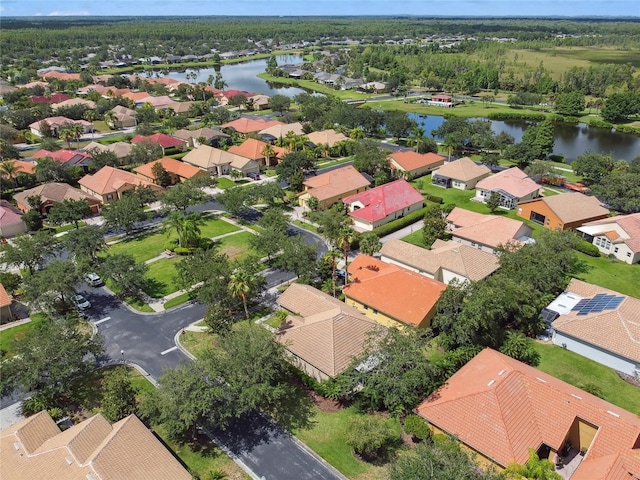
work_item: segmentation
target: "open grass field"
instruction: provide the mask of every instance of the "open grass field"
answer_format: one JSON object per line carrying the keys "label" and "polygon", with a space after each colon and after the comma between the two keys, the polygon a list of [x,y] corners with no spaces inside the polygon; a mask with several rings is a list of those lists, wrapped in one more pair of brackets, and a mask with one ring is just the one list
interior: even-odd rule
{"label": "open grass field", "polygon": [[13,355],[15,346],[15,342],[25,337],[28,333],[32,331],[48,317],[42,313],[38,313],[30,315],[31,321],[27,323],[8,328],[0,331],[0,348],[4,353],[6,355]]}
{"label": "open grass field", "polygon": [[253,254],[257,255],[256,251],[250,247],[249,240],[253,234],[246,232],[242,232],[237,234],[225,237],[216,242],[214,246],[217,246],[218,252],[226,254],[230,260],[242,260]]}
{"label": "open grass field", "polygon": [[582,356],[555,345],[535,342],[535,348],[541,357],[540,364],[537,368],[548,374],[560,379],[579,388],[587,384],[592,384],[598,387],[602,393],[604,399],[620,407],[640,416],[640,389],[624,381],[611,369]]}
{"label": "open grass field", "polygon": [[579,276],[580,279],[633,297],[640,298],[640,264],[630,265],[616,260],[612,260],[606,257],[591,257],[578,252],[579,257],[591,268],[588,272]]}
{"label": "open grass field", "polygon": [[148,264],[149,269],[145,276],[149,280],[144,292],[153,298],[160,298],[179,290],[174,280],[174,276],[176,275],[175,264],[181,260],[181,257],[174,257],[172,258],[162,259]]}
{"label": "open grass field", "polygon": [[335,96],[343,100],[348,99],[365,99],[370,97],[371,95],[351,90],[337,90],[328,86],[322,85],[314,81],[308,80],[301,80],[285,77],[278,77],[272,76],[266,73],[262,73],[256,76],[267,81],[281,84],[297,86],[304,89]]}
{"label": "open grass field", "polygon": [[222,219],[216,218],[205,218],[204,225],[200,227],[202,237],[211,238],[233,232],[240,229],[235,225]]}
{"label": "open grass field", "polygon": [[190,299],[189,292],[181,294],[180,295],[165,302],[163,306],[164,306],[165,310],[181,305],[186,302]]}

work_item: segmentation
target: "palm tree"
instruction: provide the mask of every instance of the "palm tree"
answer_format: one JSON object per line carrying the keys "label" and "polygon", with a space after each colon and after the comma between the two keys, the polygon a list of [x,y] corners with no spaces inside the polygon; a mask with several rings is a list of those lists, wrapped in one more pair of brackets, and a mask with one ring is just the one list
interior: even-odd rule
{"label": "palm tree", "polygon": [[81,137],[84,132],[84,128],[80,124],[74,123],[69,127],[72,133],[73,137],[76,141],[77,143],[77,147],[75,148],[79,148],[79,141]]}
{"label": "palm tree", "polygon": [[425,131],[421,126],[417,126],[412,129],[410,135],[410,142],[414,145],[416,153],[420,151],[420,146],[424,143],[425,139]]}
{"label": "palm tree", "polygon": [[200,213],[192,213],[185,216],[183,220],[183,237],[184,243],[186,247],[197,247],[199,242],[201,231],[200,227],[205,224]]}
{"label": "palm tree", "polygon": [[112,128],[117,128],[116,124],[117,120],[117,117],[114,111],[108,111],[105,115],[105,120],[109,123]]}
{"label": "palm tree", "polygon": [[96,112],[93,110],[86,110],[83,115],[83,118],[87,121],[91,123],[91,138],[93,141],[94,137],[94,128],[93,123],[96,119]]}
{"label": "palm tree", "polygon": [[336,298],[336,287],[337,279],[336,275],[337,265],[337,261],[340,255],[339,251],[334,249],[330,249],[324,256],[325,260],[331,262],[332,270],[332,281],[333,297]]}
{"label": "palm tree", "polygon": [[365,137],[365,133],[363,129],[359,127],[358,127],[351,129],[349,132],[349,138],[356,140],[362,139]]}
{"label": "palm tree", "polygon": [[163,227],[168,236],[174,229],[178,237],[178,246],[183,248],[184,234],[184,215],[180,212],[176,211],[172,211],[164,222]]}
{"label": "palm tree", "polygon": [[13,181],[15,187],[19,186],[17,185],[17,174],[22,170],[22,166],[16,165],[15,160],[8,160],[0,163],[0,176],[8,178]]}
{"label": "palm tree", "polygon": [[[337,246],[342,249],[344,257],[345,263],[345,272],[347,272],[348,266],[348,256],[351,245],[354,241],[356,236],[356,232],[352,228],[348,226],[343,226],[338,234],[337,242]],[[345,284],[349,283],[348,282],[348,275],[345,276]]]}
{"label": "palm tree", "polygon": [[66,142],[69,149],[71,149],[71,145],[70,144],[71,142],[74,138],[74,132],[69,128],[64,128],[59,131],[59,136],[62,140]]}
{"label": "palm tree", "polygon": [[247,303],[247,297],[250,292],[255,281],[254,277],[250,273],[243,269],[239,269],[231,275],[228,287],[230,294],[235,297],[239,298],[242,300],[246,318],[249,323],[250,319]]}
{"label": "palm tree", "polygon": [[261,153],[264,157],[265,165],[266,167],[270,166],[271,160],[271,158],[275,155],[275,151],[272,145],[270,144],[266,144],[264,148],[262,149]]}
{"label": "palm tree", "polygon": [[451,159],[451,155],[456,149],[458,145],[458,143],[454,137],[450,135],[447,135],[442,143],[443,148],[444,147],[448,154],[448,163]]}

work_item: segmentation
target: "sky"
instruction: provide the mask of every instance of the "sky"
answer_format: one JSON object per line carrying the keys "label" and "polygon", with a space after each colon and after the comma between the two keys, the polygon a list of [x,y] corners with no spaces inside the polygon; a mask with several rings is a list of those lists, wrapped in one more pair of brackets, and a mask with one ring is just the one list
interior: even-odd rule
{"label": "sky", "polygon": [[640,0],[430,0],[225,0],[57,0],[0,0],[0,17],[5,16],[195,16],[228,15],[265,16],[371,15],[474,16],[557,16],[574,17],[579,16],[640,17]]}

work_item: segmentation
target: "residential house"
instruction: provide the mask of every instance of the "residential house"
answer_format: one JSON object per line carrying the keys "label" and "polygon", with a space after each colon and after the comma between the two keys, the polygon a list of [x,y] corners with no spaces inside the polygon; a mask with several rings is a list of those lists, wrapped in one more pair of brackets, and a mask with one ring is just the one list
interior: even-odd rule
{"label": "residential house", "polygon": [[71,150],[63,149],[52,152],[44,149],[42,149],[32,154],[31,158],[37,161],[39,159],[47,157],[58,163],[59,163],[66,167],[81,167],[86,171],[91,161],[91,156],[82,151],[76,150]]}
{"label": "residential house", "polygon": [[[37,163],[23,160],[16,160],[10,159],[12,160],[6,160],[6,162],[12,162],[16,170],[17,175],[25,174],[28,175],[33,175],[36,173],[35,168]],[[0,162],[1,166],[4,162]]]}
{"label": "residential house", "polygon": [[102,480],[115,479],[140,480],[190,480],[192,476],[163,444],[135,415],[131,415],[111,425],[102,415],[97,414],[62,432],[45,410],[0,431],[0,461],[4,478],[16,480],[49,479],[82,480]]}
{"label": "residential house", "polygon": [[282,122],[271,120],[268,121],[261,118],[241,117],[230,122],[221,125],[220,129],[227,129],[235,131],[244,135],[248,133],[260,131],[273,126],[283,124]]}
{"label": "residential house", "polygon": [[108,203],[120,199],[125,191],[133,189],[137,187],[148,187],[159,193],[163,191],[163,188],[140,176],[130,172],[109,166],[105,166],[91,175],[87,175],[81,178],[78,182],[82,191],[94,197],[103,203]]}
{"label": "residential house", "polygon": [[136,111],[120,105],[118,105],[110,110],[105,117],[108,125],[112,128],[118,129],[134,127],[137,125],[136,115]]}
{"label": "residential house", "polygon": [[59,103],[71,99],[72,97],[66,94],[62,93],[54,93],[50,95],[38,95],[30,96],[29,99],[30,102],[38,104],[48,104]]}
{"label": "residential house", "polygon": [[344,141],[348,139],[345,135],[332,129],[318,131],[307,134],[308,139],[310,144],[314,147],[321,145],[327,145],[330,147],[334,147],[338,142]]}
{"label": "residential house", "polygon": [[577,229],[582,235],[585,240],[597,246],[602,253],[606,255],[612,255],[619,260],[631,264],[640,262],[640,213],[616,216],[586,223]]}
{"label": "residential house", "polygon": [[13,314],[11,308],[13,301],[12,297],[7,293],[1,282],[0,285],[0,324],[1,324],[10,320],[13,318]]}
{"label": "residential house", "polygon": [[307,205],[309,198],[314,197],[318,199],[320,208],[327,208],[351,195],[365,191],[370,185],[370,181],[360,173],[353,166],[349,165],[319,175],[308,178],[303,182],[304,191],[298,195],[299,203],[302,206]]}
{"label": "residential house", "polygon": [[445,284],[396,265],[384,262],[376,258],[364,255],[359,255],[348,265],[349,282],[343,289],[346,304],[354,307],[368,317],[383,325],[390,327],[397,327],[408,325],[423,328],[429,327],[436,312],[436,305],[442,293],[446,288]]}
{"label": "residential house", "polygon": [[211,175],[217,176],[228,175],[233,168],[245,175],[249,173],[260,173],[260,167],[258,162],[240,156],[230,152],[204,145],[200,146],[190,151],[182,159],[183,162],[193,165],[207,171]]}
{"label": "residential house", "polygon": [[595,197],[576,192],[567,192],[562,194],[539,198],[518,203],[517,210],[517,215],[530,220],[552,230],[573,230],[587,222],[607,218],[611,212],[602,206],[599,200]]}
{"label": "residential house", "polygon": [[36,187],[14,194],[14,200],[18,208],[25,213],[32,209],[28,201],[29,197],[40,196],[41,206],[40,214],[46,215],[56,205],[66,200],[85,200],[89,205],[93,213],[99,213],[100,201],[83,191],[64,183],[52,182],[36,186]]}
{"label": "residential house", "polygon": [[459,159],[445,164],[433,172],[432,177],[432,184],[444,188],[453,188],[461,190],[470,190],[474,188],[479,181],[487,177],[491,174],[491,170],[485,165],[479,164],[467,157],[464,157]]}
{"label": "residential house", "polygon": [[90,154],[96,151],[101,152],[109,151],[113,152],[122,163],[130,153],[133,146],[132,144],[125,142],[117,142],[106,145],[95,142],[91,142],[82,149]]}
{"label": "residential house", "polygon": [[42,138],[44,135],[40,130],[42,121],[49,125],[51,132],[54,136],[58,136],[61,130],[65,128],[68,125],[79,124],[82,128],[84,133],[89,133],[94,129],[90,122],[83,120],[74,120],[61,116],[57,116],[53,117],[49,117],[42,120],[31,123],[29,127],[32,133]]}
{"label": "residential house", "polygon": [[494,254],[498,246],[509,244],[523,244],[532,242],[532,228],[522,222],[505,217],[492,215],[485,215],[456,207],[447,216],[448,229],[452,236],[452,240]]}
{"label": "residential house", "polygon": [[396,177],[415,178],[431,173],[435,169],[444,165],[445,157],[431,152],[425,154],[421,154],[412,150],[394,152],[389,155],[389,167]]}
{"label": "residential house", "polygon": [[448,108],[453,108],[454,104],[452,97],[448,95],[444,94],[438,94],[432,96],[431,100],[427,100],[427,104],[431,106],[440,106]]}
{"label": "residential house", "polygon": [[275,146],[270,146],[274,153],[266,162],[264,153],[265,149],[269,144],[253,138],[248,138],[240,145],[235,145],[229,148],[228,152],[232,153],[251,160],[263,165],[268,166],[279,163],[282,158],[289,153],[288,149]]}
{"label": "residential house", "polygon": [[92,101],[80,98],[71,98],[58,103],[53,103],[51,106],[52,110],[56,110],[59,108],[72,107],[77,105],[81,105],[93,111],[96,107],[96,103]]}
{"label": "residential house", "polygon": [[424,197],[404,179],[400,179],[344,198],[343,201],[348,210],[355,229],[359,231],[370,231],[375,228],[420,209],[424,206]]}
{"label": "residential house", "polygon": [[171,185],[179,183],[197,176],[201,176],[208,177],[209,175],[206,171],[187,163],[168,157],[163,157],[159,159],[140,166],[133,169],[134,172],[152,182],[156,183],[156,177],[153,171],[154,165],[159,164],[167,171],[171,179]]}
{"label": "residential house", "polygon": [[358,87],[358,90],[369,93],[380,93],[384,92],[387,88],[385,84],[380,82],[370,82],[363,84]]}
{"label": "residential house", "polygon": [[184,140],[162,133],[157,133],[149,136],[137,135],[131,139],[131,143],[136,144],[142,142],[147,142],[156,143],[161,146],[163,151],[163,155],[165,154],[165,150],[171,148],[183,149],[186,148],[186,143]]}
{"label": "residential house", "polygon": [[318,381],[323,381],[334,377],[347,370],[353,359],[362,353],[370,336],[382,327],[343,302],[308,285],[292,283],[277,300],[278,305],[289,312],[276,337],[286,348],[292,364]]}
{"label": "residential house", "polygon": [[247,100],[252,97],[256,95],[255,93],[234,89],[229,89],[231,90],[226,90],[221,92],[220,96],[225,102],[225,106],[229,101],[230,99],[236,96],[244,96]]}
{"label": "residential house", "polygon": [[304,135],[303,125],[299,122],[294,123],[286,124],[281,124],[272,126],[259,131],[258,134],[266,141],[272,143],[279,139],[285,138],[289,132],[291,132],[296,135]]}
{"label": "residential house", "polygon": [[178,130],[171,135],[175,137],[184,140],[189,148],[195,148],[201,145],[199,139],[204,139],[206,145],[216,147],[220,146],[220,142],[224,140],[226,144],[226,139],[230,138],[230,136],[218,130],[216,130],[206,127],[204,127],[199,129],[193,130],[184,129]]}
{"label": "residential house", "polygon": [[60,80],[65,82],[70,81],[81,81],[81,77],[79,73],[69,73],[65,72],[51,71],[39,76],[48,82],[54,79]]}
{"label": "residential house", "polygon": [[562,456],[566,465],[559,473],[566,471],[571,480],[599,480],[630,479],[640,477],[640,417],[492,349],[487,348],[470,360],[441,387],[416,408],[415,412],[426,420],[434,433],[454,436],[483,468],[492,467],[502,470],[512,463],[525,464],[529,457],[529,449],[533,448],[539,458],[552,460]]}
{"label": "residential house", "polygon": [[494,192],[500,195],[500,200],[499,206],[508,209],[514,209],[519,203],[540,197],[541,186],[532,179],[523,171],[516,167],[513,167],[497,173],[481,180],[476,184],[476,193],[474,199],[486,203]]}
{"label": "residential house", "polygon": [[0,201],[0,237],[5,238],[11,238],[21,233],[25,233],[28,230],[26,225],[22,218],[23,213],[6,200],[2,199]]}
{"label": "residential house", "polygon": [[457,242],[437,240],[429,250],[398,239],[390,239],[384,243],[380,252],[381,260],[385,262],[395,264],[448,285],[451,281],[455,280],[459,283],[480,281],[494,273],[499,267],[499,261],[497,256],[470,246],[462,245]]}
{"label": "residential house", "polygon": [[632,376],[640,375],[640,299],[631,297],[573,278],[563,293],[544,309],[543,318],[553,334],[552,339],[554,343],[616,370]]}
{"label": "residential house", "polygon": [[132,91],[122,95],[122,97],[133,101],[136,106],[140,106],[147,102],[151,97],[149,93],[145,91],[133,92]]}
{"label": "residential house", "polygon": [[265,110],[269,108],[269,103],[270,97],[266,95],[261,94],[257,94],[252,96],[248,98],[247,108],[251,108],[255,111]]}

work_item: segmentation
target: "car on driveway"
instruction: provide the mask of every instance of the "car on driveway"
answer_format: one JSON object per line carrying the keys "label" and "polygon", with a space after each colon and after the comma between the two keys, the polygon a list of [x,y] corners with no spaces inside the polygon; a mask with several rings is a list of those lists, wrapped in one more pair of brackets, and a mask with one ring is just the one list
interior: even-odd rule
{"label": "car on driveway", "polygon": [[91,308],[91,304],[90,303],[84,296],[80,294],[76,294],[73,298],[73,302],[76,307],[79,311],[83,311],[87,310]]}
{"label": "car on driveway", "polygon": [[246,176],[251,179],[254,180],[260,180],[260,175],[254,172],[248,172]]}
{"label": "car on driveway", "polygon": [[85,275],[85,280],[87,284],[93,287],[98,287],[104,284],[100,276],[94,272],[90,272]]}

